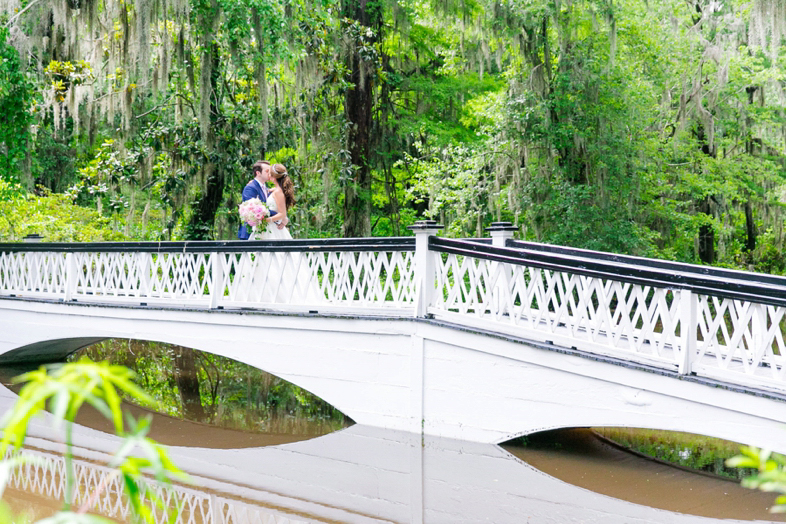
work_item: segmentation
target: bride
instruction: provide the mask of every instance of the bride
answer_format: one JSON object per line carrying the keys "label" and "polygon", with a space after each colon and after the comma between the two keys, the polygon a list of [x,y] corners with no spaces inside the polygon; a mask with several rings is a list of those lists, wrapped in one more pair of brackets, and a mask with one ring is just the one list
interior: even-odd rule
{"label": "bride", "polygon": [[278,240],[293,239],[287,227],[282,228],[278,228],[277,225],[280,221],[287,219],[287,210],[295,204],[294,189],[294,185],[288,174],[286,167],[281,164],[275,164],[270,166],[269,175],[275,186],[269,193],[267,199],[267,206],[271,214],[267,219],[267,225],[266,230],[262,232],[258,239],[261,240]]}
{"label": "bride", "polygon": [[[309,266],[308,256],[295,251],[270,251],[260,253],[261,258],[254,274],[254,286],[259,294],[259,301],[264,302],[291,303],[314,302],[321,296],[316,278]],[[271,215],[267,219],[267,227],[255,239],[264,241],[291,240],[292,237],[287,227],[280,228],[277,223],[283,220],[285,224],[288,222],[287,211],[295,204],[294,185],[284,165],[275,164],[269,167],[268,177],[274,184],[274,188],[269,192],[266,203]]]}

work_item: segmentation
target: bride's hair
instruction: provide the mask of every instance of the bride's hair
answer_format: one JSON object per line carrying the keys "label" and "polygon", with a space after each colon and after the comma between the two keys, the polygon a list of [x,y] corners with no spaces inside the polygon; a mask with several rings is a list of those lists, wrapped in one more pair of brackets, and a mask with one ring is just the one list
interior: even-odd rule
{"label": "bride's hair", "polygon": [[288,175],[287,168],[283,165],[278,163],[272,165],[270,173],[273,178],[277,181],[283,192],[287,209],[291,208],[295,204],[294,189],[294,185],[291,179]]}

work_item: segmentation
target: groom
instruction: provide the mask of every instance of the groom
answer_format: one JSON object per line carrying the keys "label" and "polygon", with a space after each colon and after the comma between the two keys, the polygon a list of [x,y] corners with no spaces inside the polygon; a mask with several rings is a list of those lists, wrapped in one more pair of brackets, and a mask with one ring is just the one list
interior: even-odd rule
{"label": "groom", "polygon": [[[242,193],[242,201],[244,202],[255,197],[264,203],[267,201],[268,193],[266,183],[270,178],[270,162],[262,160],[255,163],[252,167],[252,172],[255,176],[245,187]],[[241,224],[238,233],[238,239],[246,240],[251,236],[245,224]],[[277,224],[279,229],[283,229],[288,221],[286,219]]]}

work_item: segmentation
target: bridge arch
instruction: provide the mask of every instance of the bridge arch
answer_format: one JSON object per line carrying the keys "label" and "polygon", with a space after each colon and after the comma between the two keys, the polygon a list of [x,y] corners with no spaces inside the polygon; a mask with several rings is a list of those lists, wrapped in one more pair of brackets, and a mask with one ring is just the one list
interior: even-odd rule
{"label": "bridge arch", "polygon": [[0,351],[7,362],[22,355],[43,357],[55,340],[67,340],[73,348],[87,341],[109,338],[123,338],[170,343],[225,356],[271,373],[317,395],[360,424],[417,432],[466,440],[499,443],[524,434],[565,427],[624,426],[691,432],[783,451],[786,436],[783,400],[772,394],[745,392],[716,382],[562,348],[435,321],[376,316],[299,314],[295,313],[199,310],[68,304],[5,299],[0,302]]}
{"label": "bridge arch", "polygon": [[[385,322],[365,323],[360,319],[274,314],[244,311],[180,311],[155,308],[103,307],[37,302],[11,301],[24,309],[4,308],[9,302],[0,303],[0,332],[14,335],[0,340],[0,362],[8,364],[46,362],[60,359],[89,344],[111,338],[131,339],[173,344],[226,357],[272,374],[314,394],[357,422],[409,429],[409,421],[396,406],[409,405],[408,384],[401,384],[400,376],[409,370],[409,334],[381,327]],[[406,328],[406,324],[399,322],[399,327]]]}

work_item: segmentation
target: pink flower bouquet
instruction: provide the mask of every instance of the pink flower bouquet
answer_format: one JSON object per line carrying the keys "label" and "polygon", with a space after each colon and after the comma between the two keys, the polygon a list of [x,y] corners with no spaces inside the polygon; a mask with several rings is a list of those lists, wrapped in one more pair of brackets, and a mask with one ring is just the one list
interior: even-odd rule
{"label": "pink flower bouquet", "polygon": [[267,225],[265,219],[271,215],[266,205],[257,198],[252,198],[243,202],[239,206],[239,213],[241,221],[251,226],[255,233],[265,229]]}

